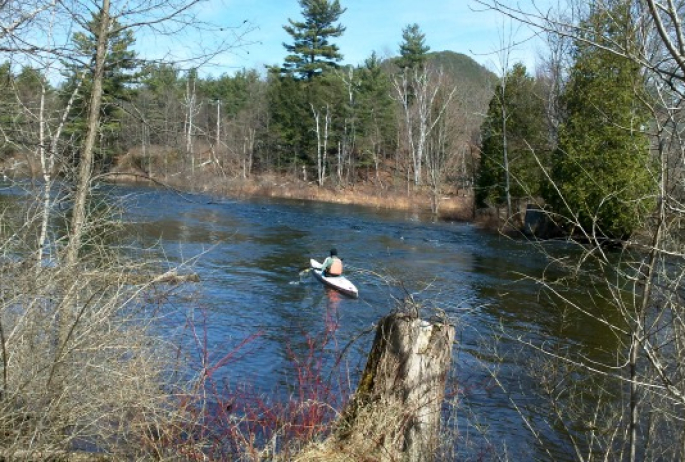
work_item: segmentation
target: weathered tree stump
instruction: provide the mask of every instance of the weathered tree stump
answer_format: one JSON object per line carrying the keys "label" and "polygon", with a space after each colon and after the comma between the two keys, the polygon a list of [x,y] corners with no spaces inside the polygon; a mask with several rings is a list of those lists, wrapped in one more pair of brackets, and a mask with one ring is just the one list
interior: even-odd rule
{"label": "weathered tree stump", "polygon": [[444,398],[445,383],[451,362],[455,329],[445,320],[430,323],[413,314],[395,313],[382,319],[377,328],[372,348],[356,394],[344,411],[333,438],[338,449],[352,459],[423,462],[433,460],[438,446],[441,409]]}

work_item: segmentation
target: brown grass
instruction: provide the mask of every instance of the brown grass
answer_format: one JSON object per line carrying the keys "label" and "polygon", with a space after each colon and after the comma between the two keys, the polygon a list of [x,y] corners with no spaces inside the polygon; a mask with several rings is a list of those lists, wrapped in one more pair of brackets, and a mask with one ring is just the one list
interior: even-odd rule
{"label": "brown grass", "polygon": [[354,432],[344,432],[347,437],[341,438],[335,433],[325,441],[312,444],[302,451],[294,458],[294,462],[350,462],[354,461],[377,462],[393,460],[389,448],[400,435],[393,433],[393,429],[401,432],[406,423],[407,411],[396,404],[384,402],[380,402],[362,408],[355,421]]}
{"label": "brown grass", "polygon": [[[370,184],[362,184],[344,188],[326,187],[319,187],[311,183],[289,181],[278,183],[265,184],[263,179],[257,183],[245,185],[241,188],[242,195],[276,197],[308,200],[350,205],[362,205],[382,209],[415,211],[422,212],[430,211],[430,197],[425,191],[412,191],[408,195],[406,189],[388,188],[382,189]],[[441,200],[439,218],[467,221],[472,218],[472,196],[446,196]]]}
{"label": "brown grass", "polygon": [[[246,179],[233,176],[211,161],[209,147],[203,145],[199,149],[195,171],[191,172],[188,165],[182,162],[182,155],[174,149],[158,146],[149,146],[144,156],[141,149],[137,147],[118,157],[115,168],[105,175],[108,181],[140,184],[158,182],[179,189],[237,198],[258,197],[268,197],[305,200],[351,205],[361,205],[391,210],[402,210],[431,213],[431,198],[427,188],[407,187],[406,183],[393,187],[389,178],[381,187],[371,180],[361,178],[358,183],[344,186],[336,185],[331,181],[324,187],[320,187],[314,182],[305,182],[293,176],[270,174],[255,175]],[[470,221],[474,219],[473,195],[453,191],[442,196],[438,217],[445,220]],[[11,177],[36,177],[35,170],[29,161],[32,157],[16,155],[0,161],[0,171]]]}
{"label": "brown grass", "polygon": [[[266,174],[249,178],[228,178],[214,171],[198,171],[192,176],[188,174],[156,179],[178,189],[236,198],[266,197],[315,201],[349,205],[361,205],[380,209],[430,212],[430,197],[428,191],[414,189],[408,192],[406,187],[379,187],[370,182],[357,184],[344,187],[331,185],[320,187],[315,182],[307,182],[283,175]],[[439,218],[447,220],[468,221],[473,220],[473,196],[469,194],[443,195],[440,204]],[[140,181],[142,172],[134,166],[129,166],[128,171],[121,167],[117,169],[117,174],[112,180],[125,182]]]}

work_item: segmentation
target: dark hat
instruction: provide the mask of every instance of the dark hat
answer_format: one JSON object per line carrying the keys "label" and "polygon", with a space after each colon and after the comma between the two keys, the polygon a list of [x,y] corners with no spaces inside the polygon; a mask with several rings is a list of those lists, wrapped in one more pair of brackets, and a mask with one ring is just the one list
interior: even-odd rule
{"label": "dark hat", "polygon": [[338,253],[336,248],[332,248],[330,251],[330,255],[333,256],[337,256]]}

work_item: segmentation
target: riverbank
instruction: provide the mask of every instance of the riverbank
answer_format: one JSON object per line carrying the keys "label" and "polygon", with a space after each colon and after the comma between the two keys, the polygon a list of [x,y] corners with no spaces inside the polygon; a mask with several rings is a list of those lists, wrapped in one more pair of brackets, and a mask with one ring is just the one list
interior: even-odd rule
{"label": "riverbank", "polygon": [[[183,191],[203,193],[223,197],[241,198],[254,197],[269,197],[316,201],[352,205],[364,205],[382,209],[412,211],[431,214],[432,194],[428,186],[415,186],[400,178],[394,177],[386,170],[376,178],[361,178],[346,184],[338,184],[330,177],[324,186],[320,186],[314,181],[305,181],[299,176],[284,174],[265,173],[245,178],[226,175],[223,170],[204,165],[199,167],[192,173],[185,168],[171,168],[158,159],[154,164],[156,171],[176,171],[176,173],[159,175],[142,169],[131,155],[119,159],[111,171],[102,175],[105,180],[118,183],[151,184],[155,183]],[[448,184],[443,187],[444,192],[440,198],[437,216],[440,220],[474,222],[488,228],[493,228],[489,215],[476,214],[473,191],[459,189]],[[30,156],[25,157],[15,156],[0,162],[0,172],[8,179],[39,177],[39,167]]]}
{"label": "riverbank", "polygon": [[[283,175],[279,176],[271,174],[256,176],[247,179],[221,177],[205,174],[199,174],[181,179],[178,175],[165,178],[158,178],[127,172],[119,172],[110,178],[116,182],[135,183],[158,183],[184,191],[199,192],[216,196],[237,198],[260,197],[267,197],[306,200],[351,205],[364,205],[382,209],[414,211],[424,213],[431,213],[431,198],[427,188],[396,186],[388,184],[360,183],[343,187],[331,184],[320,187],[314,182],[307,182]],[[474,200],[472,192],[452,191],[441,197],[438,213],[438,219],[452,221],[474,221]]]}

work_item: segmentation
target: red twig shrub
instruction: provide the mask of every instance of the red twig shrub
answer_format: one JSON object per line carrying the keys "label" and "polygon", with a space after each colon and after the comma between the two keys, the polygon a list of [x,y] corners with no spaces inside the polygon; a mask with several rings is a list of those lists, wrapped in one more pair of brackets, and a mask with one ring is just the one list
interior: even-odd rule
{"label": "red twig shrub", "polygon": [[231,368],[239,358],[245,357],[262,333],[252,334],[221,357],[213,358],[210,351],[206,317],[202,318],[201,325],[189,320],[187,326],[193,346],[195,359],[200,365],[196,378],[187,391],[177,394],[173,411],[177,416],[174,425],[152,433],[144,444],[160,455],[173,453],[180,454],[190,460],[256,460],[277,453],[279,457],[287,457],[304,445],[327,435],[339,411],[344,405],[351,391],[341,360],[336,337],[339,325],[335,314],[329,310],[324,316],[322,332],[316,335],[302,333],[303,344],[297,349],[290,343],[286,350],[289,368],[284,374],[286,380],[274,381],[279,383],[269,395],[255,393],[249,384],[230,385]]}

